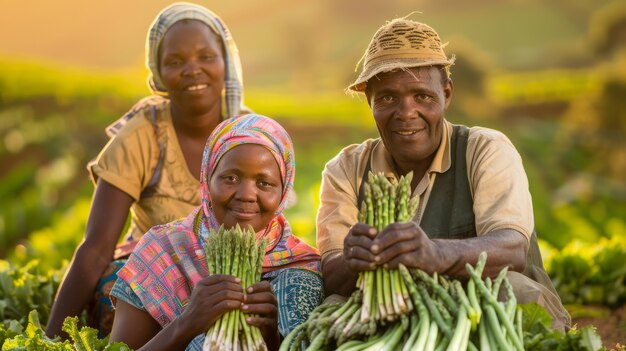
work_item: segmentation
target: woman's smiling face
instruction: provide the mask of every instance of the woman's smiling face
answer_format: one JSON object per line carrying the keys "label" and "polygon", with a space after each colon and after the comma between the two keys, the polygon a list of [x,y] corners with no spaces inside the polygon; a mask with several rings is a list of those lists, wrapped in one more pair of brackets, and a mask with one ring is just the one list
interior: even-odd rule
{"label": "woman's smiling face", "polygon": [[271,152],[263,146],[255,144],[243,144],[232,149],[225,153],[219,161],[209,181],[209,192],[211,196],[213,212],[218,222],[223,224],[225,228],[231,228],[238,224],[243,227],[251,226],[257,232],[263,229],[275,215],[281,201],[283,188],[282,179],[279,167],[275,158]]}
{"label": "woman's smiling face", "polygon": [[224,85],[225,65],[221,39],[205,24],[196,20],[183,20],[175,24],[167,31],[159,48],[159,71],[170,98],[175,105],[193,114],[204,113],[211,107],[221,102],[221,95]]}

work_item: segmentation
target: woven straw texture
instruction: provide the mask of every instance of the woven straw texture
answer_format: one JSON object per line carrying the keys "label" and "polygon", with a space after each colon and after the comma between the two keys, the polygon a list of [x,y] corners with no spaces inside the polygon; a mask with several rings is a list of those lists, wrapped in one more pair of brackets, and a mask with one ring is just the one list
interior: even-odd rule
{"label": "woven straw texture", "polygon": [[355,82],[350,85],[347,89],[358,92],[363,92],[367,86],[367,81],[378,73],[413,67],[440,65],[448,67],[454,63],[454,57],[448,58],[443,50],[446,44],[442,44],[437,32],[426,24],[406,19],[394,19],[383,26],[375,33],[362,59],[363,63],[363,70]]}

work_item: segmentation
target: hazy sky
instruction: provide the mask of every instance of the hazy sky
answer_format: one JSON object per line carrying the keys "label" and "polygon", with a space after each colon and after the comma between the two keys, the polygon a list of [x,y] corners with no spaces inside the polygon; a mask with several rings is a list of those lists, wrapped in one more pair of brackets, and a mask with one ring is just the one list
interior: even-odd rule
{"label": "hazy sky", "polygon": [[[344,84],[355,77],[354,67],[377,28],[387,20],[416,11],[423,12],[410,17],[430,24],[438,31],[444,41],[451,41],[451,51],[458,42],[469,40],[475,46],[494,56],[496,63],[505,66],[516,60],[520,62],[540,60],[546,48],[575,44],[586,30],[586,11],[578,10],[570,5],[554,6],[538,0],[478,0],[468,3],[446,0],[213,0],[197,2],[219,14],[228,25],[239,47],[246,82],[272,84],[273,77],[307,75],[317,77],[326,76]],[[0,56],[48,60],[94,69],[143,68],[145,36],[148,27],[158,12],[173,0],[110,0],[104,1],[82,0],[0,0]],[[286,79],[301,80],[297,77]],[[571,11],[563,11],[563,6]]]}

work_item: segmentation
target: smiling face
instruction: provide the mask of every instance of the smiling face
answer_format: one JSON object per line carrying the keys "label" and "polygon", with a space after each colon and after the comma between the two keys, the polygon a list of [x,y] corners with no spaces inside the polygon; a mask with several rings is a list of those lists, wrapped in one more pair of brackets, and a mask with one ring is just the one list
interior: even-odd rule
{"label": "smiling face", "polygon": [[163,83],[174,106],[186,113],[195,115],[207,113],[211,108],[220,108],[221,95],[224,85],[224,79],[225,69],[221,39],[204,23],[194,20],[183,20],[175,24],[167,31],[159,48],[159,70]]}
{"label": "smiling face", "polygon": [[411,170],[426,169],[430,164],[440,143],[442,136],[444,114],[451,100],[452,90],[452,82],[448,79],[443,79],[442,73],[438,67],[419,67],[382,73],[370,79],[367,83],[366,95],[382,140],[385,146],[392,156],[400,172],[405,173]]}
{"label": "smiling face", "polygon": [[218,222],[224,224],[225,228],[231,228],[237,224],[243,227],[251,226],[257,232],[263,229],[275,215],[281,201],[283,184],[278,164],[272,153],[263,146],[255,144],[245,144],[236,147],[225,153],[219,161],[211,177],[209,184],[209,192],[211,196],[213,212]]}

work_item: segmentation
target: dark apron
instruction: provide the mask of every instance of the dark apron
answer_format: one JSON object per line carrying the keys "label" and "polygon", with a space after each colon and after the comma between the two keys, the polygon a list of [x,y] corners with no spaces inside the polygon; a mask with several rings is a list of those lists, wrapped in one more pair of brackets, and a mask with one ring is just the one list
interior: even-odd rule
{"label": "dark apron", "polygon": [[[462,125],[453,125],[453,130],[451,138],[451,166],[449,170],[436,176],[433,187],[421,221],[420,226],[430,238],[453,239],[462,239],[476,237],[475,218],[473,210],[473,200],[471,195],[467,172],[466,152],[469,133],[469,128]],[[544,267],[538,245],[536,231],[532,231],[525,269],[522,273],[529,278],[543,285],[556,296],[558,295]],[[376,145],[371,150],[363,177],[357,203],[361,203],[364,198],[364,185],[367,181],[371,166],[372,153]]]}

